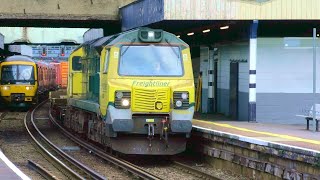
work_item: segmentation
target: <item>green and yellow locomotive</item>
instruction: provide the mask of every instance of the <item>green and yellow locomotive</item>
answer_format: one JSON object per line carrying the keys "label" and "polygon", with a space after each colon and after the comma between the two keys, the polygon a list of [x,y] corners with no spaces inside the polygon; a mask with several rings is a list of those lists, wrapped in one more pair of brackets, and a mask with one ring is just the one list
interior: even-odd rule
{"label": "green and yellow locomotive", "polygon": [[184,151],[186,147],[186,141],[190,134],[192,127],[192,120],[194,112],[194,84],[192,66],[189,46],[173,34],[157,29],[139,28],[134,30],[97,39],[82,45],[72,53],[69,58],[68,104],[64,121],[65,126],[79,133],[86,135],[89,139],[105,145],[117,151],[127,154],[173,155]]}

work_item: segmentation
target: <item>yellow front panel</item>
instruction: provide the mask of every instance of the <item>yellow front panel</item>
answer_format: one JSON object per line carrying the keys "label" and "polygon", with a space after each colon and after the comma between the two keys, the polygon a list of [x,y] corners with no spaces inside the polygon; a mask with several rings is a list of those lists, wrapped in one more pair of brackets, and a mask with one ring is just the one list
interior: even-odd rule
{"label": "yellow front panel", "polygon": [[36,92],[37,89],[35,85],[27,85],[28,87],[32,87],[28,90],[26,90],[26,85],[2,85],[1,88],[1,96],[10,96],[10,95],[15,93],[18,94],[25,94],[25,96],[33,96],[31,97],[35,96]]}
{"label": "yellow front panel", "polygon": [[[100,83],[101,84],[100,91],[100,102],[102,109],[102,114],[105,115],[106,113],[107,106],[110,102],[114,102],[115,96],[114,98],[115,91],[119,91],[123,90],[127,91],[131,91],[131,111],[134,113],[169,113],[172,108],[172,104],[173,94],[174,91],[189,91],[189,103],[194,105],[194,88],[193,73],[191,61],[190,49],[188,48],[182,50],[183,64],[185,74],[181,77],[140,77],[138,76],[134,77],[118,76],[118,56],[114,55],[119,53],[119,49],[115,47],[111,48],[108,76],[106,79],[106,75],[102,73]],[[154,85],[150,86],[146,85],[151,82],[161,82],[161,86]],[[103,67],[104,58],[99,61],[103,63],[99,67],[101,68]],[[161,102],[161,104],[158,103],[158,109],[156,109],[157,101]]]}
{"label": "yellow front panel", "polygon": [[[11,94],[24,94],[25,96],[25,101],[32,101],[32,98],[30,97],[34,97],[36,94],[38,86],[38,82],[36,81],[35,84],[9,84],[11,83],[0,85],[0,93],[3,98],[7,100],[5,101],[11,101]],[[33,66],[34,70],[36,70],[36,66],[34,62],[19,61],[19,59],[16,60],[18,61],[6,61],[1,63],[1,65],[0,69],[2,69],[3,66],[18,65],[26,65]],[[37,79],[37,71],[34,71],[35,80],[38,80]],[[1,73],[0,75],[1,77]]]}
{"label": "yellow front panel", "polygon": [[146,88],[138,88],[134,87],[133,89],[132,98],[132,111],[135,112],[169,112],[170,108],[170,89],[169,87],[165,88],[158,88],[154,89]]}

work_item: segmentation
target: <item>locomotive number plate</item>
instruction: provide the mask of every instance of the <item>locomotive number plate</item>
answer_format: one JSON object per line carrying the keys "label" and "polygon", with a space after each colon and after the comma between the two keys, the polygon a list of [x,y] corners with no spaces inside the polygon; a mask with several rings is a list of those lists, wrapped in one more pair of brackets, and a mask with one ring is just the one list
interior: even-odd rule
{"label": "locomotive number plate", "polygon": [[146,122],[151,123],[155,122],[154,121],[154,119],[146,119]]}

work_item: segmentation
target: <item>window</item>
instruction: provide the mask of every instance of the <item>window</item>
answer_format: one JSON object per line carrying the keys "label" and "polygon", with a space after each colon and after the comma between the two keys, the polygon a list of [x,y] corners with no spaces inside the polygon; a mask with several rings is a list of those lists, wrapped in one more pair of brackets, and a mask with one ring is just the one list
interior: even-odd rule
{"label": "window", "polygon": [[81,58],[80,56],[74,56],[72,59],[72,70],[76,71],[80,71],[82,69]]}
{"label": "window", "polygon": [[105,61],[103,73],[108,73],[108,69],[109,59],[109,53],[110,55],[109,50],[107,50],[106,53],[105,57]]}
{"label": "window", "polygon": [[2,84],[34,84],[35,80],[34,74],[34,70],[33,66],[27,65],[6,65],[2,67],[2,75],[1,73]]}
{"label": "window", "polygon": [[121,55],[119,65],[119,74],[123,76],[183,76],[183,66],[182,61],[180,55],[180,51],[179,47],[175,46],[159,46],[150,45],[146,46],[123,46],[121,49]]}

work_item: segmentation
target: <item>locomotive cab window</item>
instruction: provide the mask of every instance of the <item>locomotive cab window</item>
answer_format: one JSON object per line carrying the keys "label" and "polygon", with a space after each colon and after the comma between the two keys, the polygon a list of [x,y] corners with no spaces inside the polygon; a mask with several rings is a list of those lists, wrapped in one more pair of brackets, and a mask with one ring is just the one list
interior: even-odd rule
{"label": "locomotive cab window", "polygon": [[74,56],[72,59],[72,70],[75,71],[81,71],[82,66],[81,61],[81,57],[79,56]]}
{"label": "locomotive cab window", "polygon": [[177,46],[161,46],[149,45],[147,46],[122,46],[121,51],[121,56],[119,64],[119,75],[124,76],[183,76],[183,66],[180,53],[180,48]]}
{"label": "locomotive cab window", "polygon": [[34,84],[35,82],[34,71],[34,67],[30,65],[6,65],[2,67],[1,72],[1,84]]}
{"label": "locomotive cab window", "polygon": [[104,74],[108,73],[108,68],[109,60],[110,52],[109,48],[106,52],[105,59],[104,68],[103,72]]}

